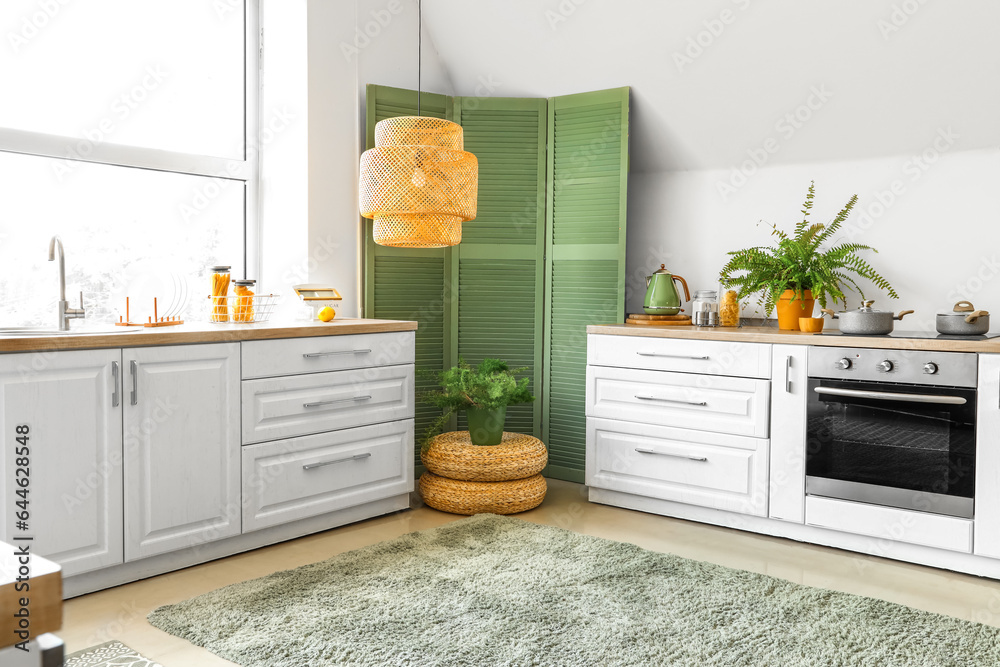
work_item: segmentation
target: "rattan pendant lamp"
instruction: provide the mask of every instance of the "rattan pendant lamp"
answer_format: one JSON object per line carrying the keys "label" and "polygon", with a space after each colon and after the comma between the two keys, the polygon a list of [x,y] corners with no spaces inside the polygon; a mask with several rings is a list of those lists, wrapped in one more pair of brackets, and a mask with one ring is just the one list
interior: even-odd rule
{"label": "rattan pendant lamp", "polygon": [[364,152],[361,158],[359,197],[361,215],[374,220],[374,242],[382,246],[420,248],[436,248],[458,245],[461,240],[463,222],[475,219],[477,210],[478,162],[474,155],[464,150],[463,127],[446,120],[420,116],[420,62],[422,17],[421,4],[418,0],[418,82],[417,115],[391,118],[378,122],[375,127],[375,147]]}

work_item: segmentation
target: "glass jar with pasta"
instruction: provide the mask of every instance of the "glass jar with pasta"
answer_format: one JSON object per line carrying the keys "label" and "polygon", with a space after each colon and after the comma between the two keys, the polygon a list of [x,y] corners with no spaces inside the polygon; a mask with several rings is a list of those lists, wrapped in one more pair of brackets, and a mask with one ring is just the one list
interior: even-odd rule
{"label": "glass jar with pasta", "polygon": [[251,279],[234,281],[234,294],[235,298],[233,306],[233,322],[254,322],[254,293],[251,288],[255,287],[256,281]]}
{"label": "glass jar with pasta", "polygon": [[213,266],[212,269],[211,287],[212,301],[211,322],[229,322],[228,303],[228,292],[230,281],[230,266]]}
{"label": "glass jar with pasta", "polygon": [[719,309],[719,326],[726,327],[735,327],[739,326],[740,318],[740,308],[737,291],[729,290],[724,293]]}

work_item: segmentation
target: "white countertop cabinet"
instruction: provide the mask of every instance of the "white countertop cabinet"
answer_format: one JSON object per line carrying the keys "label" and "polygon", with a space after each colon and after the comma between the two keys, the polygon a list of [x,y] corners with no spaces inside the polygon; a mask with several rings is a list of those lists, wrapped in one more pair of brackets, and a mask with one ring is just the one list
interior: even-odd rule
{"label": "white countertop cabinet", "polygon": [[[71,597],[409,507],[409,494],[413,489],[414,331],[377,331],[281,339],[0,354],[0,509],[0,541],[32,534],[36,552],[61,564],[64,572],[64,595]],[[16,470],[27,461],[29,531],[18,530]],[[29,461],[19,456],[18,426],[28,426]]]}
{"label": "white countertop cabinet", "polygon": [[[0,442],[3,448],[0,469],[0,541],[11,543],[15,537],[32,536],[34,552],[60,563],[65,577],[123,563],[123,542],[121,349],[50,353],[38,352],[0,355]],[[27,530],[18,530],[17,512],[27,511]],[[28,457],[21,456],[23,444],[17,441],[26,425]],[[24,488],[15,480],[28,479]]]}
{"label": "white countertop cabinet", "polygon": [[979,353],[975,518],[969,519],[806,495],[808,368],[809,344],[796,337],[793,343],[751,342],[713,331],[704,340],[666,330],[653,334],[643,327],[594,327],[588,338],[586,478],[591,501],[745,530],[1000,579],[1000,354]]}

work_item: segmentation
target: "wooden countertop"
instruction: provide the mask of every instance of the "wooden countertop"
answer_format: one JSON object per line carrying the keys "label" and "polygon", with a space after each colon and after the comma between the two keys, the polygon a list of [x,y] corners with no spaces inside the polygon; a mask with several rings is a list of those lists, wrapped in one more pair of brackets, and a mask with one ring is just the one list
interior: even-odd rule
{"label": "wooden countertop", "polygon": [[[83,335],[30,336],[25,335],[7,336],[0,335],[0,353],[88,349],[244,341],[406,331],[415,331],[418,323],[410,321],[338,318],[328,323],[313,321],[282,321],[251,324],[234,324],[190,323],[176,326],[155,328],[100,326],[100,333],[90,333]],[[79,327],[80,333],[94,330],[92,325]]]}
{"label": "wooden countertop", "polygon": [[587,327],[587,334],[619,335],[645,337],[670,338],[799,345],[819,345],[833,347],[859,347],[885,349],[975,352],[984,353],[1000,353],[1000,338],[985,340],[923,339],[892,338],[885,336],[834,336],[794,331],[782,331],[775,327],[749,326],[737,328],[721,327],[660,326],[619,324],[591,325]]}

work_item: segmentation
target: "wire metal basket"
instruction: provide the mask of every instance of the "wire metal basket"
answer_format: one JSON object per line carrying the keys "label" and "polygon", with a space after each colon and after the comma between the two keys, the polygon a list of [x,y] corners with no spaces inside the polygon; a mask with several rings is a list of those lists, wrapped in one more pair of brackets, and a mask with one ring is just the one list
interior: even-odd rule
{"label": "wire metal basket", "polygon": [[226,324],[234,323],[239,324],[264,322],[268,320],[281,295],[268,294],[264,295],[242,296],[238,295],[216,296],[209,296],[209,321],[213,323]]}

